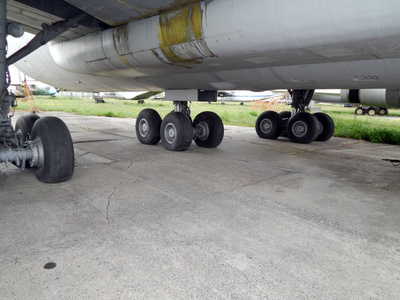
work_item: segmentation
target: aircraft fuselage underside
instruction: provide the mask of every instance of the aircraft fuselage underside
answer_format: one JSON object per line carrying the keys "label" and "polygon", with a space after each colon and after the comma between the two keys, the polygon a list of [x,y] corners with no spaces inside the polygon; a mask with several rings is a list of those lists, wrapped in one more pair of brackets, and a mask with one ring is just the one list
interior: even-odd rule
{"label": "aircraft fuselage underside", "polygon": [[[278,1],[253,0],[249,3],[241,0],[217,0],[199,2],[189,6],[168,10],[148,18],[132,21],[116,27],[60,43],[51,42],[15,65],[38,80],[48,84],[74,90],[94,92],[111,91],[188,89],[209,90],[246,90],[261,91],[275,89],[326,89],[399,88],[398,81],[400,77],[400,39],[398,35],[400,20],[393,12],[400,8],[398,1],[354,1],[350,4],[343,1],[306,1],[299,6],[290,0]],[[9,48],[19,48],[26,42],[16,40]]]}

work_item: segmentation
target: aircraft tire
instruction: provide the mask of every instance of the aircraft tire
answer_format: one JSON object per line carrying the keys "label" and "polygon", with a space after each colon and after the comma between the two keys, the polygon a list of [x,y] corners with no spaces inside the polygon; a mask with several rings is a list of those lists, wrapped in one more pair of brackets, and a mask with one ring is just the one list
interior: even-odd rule
{"label": "aircraft tire", "polygon": [[277,139],[280,135],[282,131],[282,119],[280,115],[276,112],[274,111],[266,111],[262,113],[261,113],[257,119],[256,122],[255,126],[256,130],[257,133],[260,138],[271,139]]}
{"label": "aircraft tire", "polygon": [[284,111],[279,113],[280,117],[281,115],[282,123],[282,129],[281,136],[283,137],[287,137],[287,130],[286,132],[287,127],[287,123],[291,116],[291,112],[289,111]]}
{"label": "aircraft tire", "polygon": [[363,107],[359,107],[355,109],[355,114],[358,115],[364,115],[366,113],[365,109],[361,108]]}
{"label": "aircraft tire", "polygon": [[22,134],[22,142],[24,142],[30,137],[34,123],[40,118],[38,115],[34,114],[24,114],[19,117],[16,122],[15,127],[15,131],[20,130]]}
{"label": "aircraft tire", "polygon": [[161,131],[160,129],[162,143],[165,149],[172,151],[183,151],[188,149],[193,139],[193,129],[190,120],[183,113],[175,112],[171,112],[164,118],[161,124]]}
{"label": "aircraft tire", "polygon": [[371,107],[367,109],[366,113],[370,116],[375,116],[377,114],[377,110],[373,107]]}
{"label": "aircraft tire", "polygon": [[160,140],[160,129],[162,120],[158,112],[153,109],[143,109],[139,114],[136,120],[136,135],[139,141],[143,144],[149,145],[153,145],[157,144]]}
{"label": "aircraft tire", "polygon": [[196,116],[193,122],[193,127],[199,134],[194,140],[196,144],[200,147],[211,148],[215,148],[219,146],[223,139],[224,135],[224,128],[223,123],[220,117],[216,113],[207,111],[201,113]]}
{"label": "aircraft tire", "polygon": [[287,126],[287,133],[289,138],[292,142],[299,143],[308,144],[312,142],[317,138],[320,133],[320,125],[317,118],[313,115],[305,112],[300,112],[295,115],[289,119]]}
{"label": "aircraft tire", "polygon": [[328,115],[324,113],[315,113],[314,115],[317,119],[319,122],[321,129],[321,133],[317,136],[316,141],[320,141],[323,142],[327,141],[333,136],[334,130],[334,123],[331,117]]}
{"label": "aircraft tire", "polygon": [[378,109],[379,115],[387,115],[388,113],[388,109],[386,108],[381,108],[383,107],[379,108]]}
{"label": "aircraft tire", "polygon": [[62,182],[70,179],[73,175],[75,162],[73,143],[69,130],[63,121],[56,117],[47,116],[36,121],[32,129],[32,140],[40,145],[39,148],[40,149],[39,153],[41,163],[35,169],[36,176],[41,182],[48,183],[53,183]]}
{"label": "aircraft tire", "polygon": [[[16,122],[15,127],[15,131],[21,130],[21,142],[23,143],[27,140],[31,138],[31,136],[32,128],[34,124],[40,117],[38,115],[34,114],[24,114],[19,117]],[[25,170],[26,169],[32,168],[28,162],[25,166]],[[18,168],[21,168],[22,164],[18,165],[14,163]]]}

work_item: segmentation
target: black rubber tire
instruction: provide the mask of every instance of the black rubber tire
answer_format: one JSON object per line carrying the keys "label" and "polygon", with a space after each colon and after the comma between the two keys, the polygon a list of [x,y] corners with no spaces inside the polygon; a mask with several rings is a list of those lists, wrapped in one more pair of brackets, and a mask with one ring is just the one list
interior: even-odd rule
{"label": "black rubber tire", "polygon": [[69,130],[63,121],[56,117],[47,116],[36,121],[32,129],[32,140],[39,139],[42,145],[44,157],[43,158],[43,165],[35,168],[35,173],[37,177],[41,182],[52,183],[62,182],[70,179],[73,175],[75,163],[73,144]]}
{"label": "black rubber tire", "polygon": [[304,112],[300,112],[290,118],[287,125],[287,133],[289,138],[292,142],[299,143],[308,144],[312,142],[317,138],[320,133],[320,127],[319,123],[317,119],[314,115]]}
{"label": "black rubber tire", "polygon": [[279,113],[280,117],[281,115],[282,123],[282,131],[280,136],[285,137],[287,137],[287,123],[290,118],[292,113],[289,111],[284,111]]}
{"label": "black rubber tire", "polygon": [[200,147],[211,148],[215,148],[219,146],[223,139],[224,135],[224,128],[223,123],[220,117],[216,113],[207,111],[201,113],[196,116],[193,122],[193,128],[198,128],[196,127],[204,128],[205,126],[206,130],[201,131],[205,134],[199,136],[194,139],[195,143]]}
{"label": "black rubber tire", "polygon": [[257,119],[255,125],[256,131],[258,135],[260,138],[271,139],[277,139],[280,135],[282,131],[282,119],[280,115],[276,112],[274,111],[266,111],[262,113],[261,113]]}
{"label": "black rubber tire", "polygon": [[331,117],[324,113],[322,113],[318,112],[320,113],[315,113],[314,116],[316,117],[320,124],[321,130],[320,128],[321,133],[317,136],[316,141],[319,141],[324,142],[329,140],[333,135],[335,127],[334,123]]}
{"label": "black rubber tire", "polygon": [[377,111],[376,108],[372,107],[371,107],[367,109],[366,112],[369,116],[373,116],[377,115]]}
{"label": "black rubber tire", "polygon": [[[16,122],[15,127],[15,131],[21,130],[21,142],[23,143],[27,140],[31,138],[31,134],[34,123],[40,118],[38,115],[34,114],[24,114],[19,117]],[[29,162],[28,161],[25,165],[25,169],[30,169],[31,167]],[[22,166],[22,164],[18,165],[14,162],[12,163],[19,168],[23,167]]]}
{"label": "black rubber tire", "polygon": [[176,112],[170,112],[164,119],[161,124],[161,131],[160,129],[161,139],[162,143],[165,149],[172,151],[183,151],[188,149],[193,139],[193,129],[190,120],[184,114]]}
{"label": "black rubber tire", "polygon": [[34,114],[24,114],[19,117],[16,122],[15,127],[15,131],[20,130],[22,134],[21,136],[22,138],[22,142],[24,142],[29,138],[30,138],[33,126],[36,121],[40,118],[38,115]]}
{"label": "black rubber tire", "polygon": [[364,115],[366,113],[365,109],[361,108],[362,107],[357,107],[355,110],[355,114],[358,115]]}
{"label": "black rubber tire", "polygon": [[383,107],[379,108],[378,107],[378,111],[379,115],[387,115],[388,113],[388,109],[386,108],[381,108]]}
{"label": "black rubber tire", "polygon": [[143,109],[139,114],[136,120],[136,135],[139,141],[143,144],[149,145],[153,145],[157,144],[160,140],[160,129],[162,120],[158,112],[153,109]]}

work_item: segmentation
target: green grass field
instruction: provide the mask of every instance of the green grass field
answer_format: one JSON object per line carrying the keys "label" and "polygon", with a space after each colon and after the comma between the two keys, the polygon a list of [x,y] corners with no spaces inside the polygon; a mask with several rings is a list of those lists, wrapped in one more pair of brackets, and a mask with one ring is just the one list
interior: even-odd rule
{"label": "green grass field", "polygon": [[[355,108],[347,108],[337,105],[320,105],[322,111],[330,115],[333,119],[335,123],[335,136],[364,140],[379,143],[383,143],[400,145],[400,109],[389,109],[389,116],[358,116],[354,115]],[[152,108],[158,111],[162,118],[174,109],[171,101],[160,101],[148,100],[143,104],[139,104],[135,101],[126,100],[106,99],[104,103],[95,103],[93,99],[81,98],[71,98],[35,96],[35,101],[40,111],[61,111],[84,115],[104,116],[125,118],[126,117],[135,118],[143,108]],[[192,102],[190,106],[193,118],[199,113],[203,111],[212,111],[218,114],[226,125],[231,125],[253,127],[259,114],[265,109],[256,104],[248,102],[241,105],[238,103],[230,102],[223,105],[220,103],[206,103]],[[19,102],[16,110],[22,110],[29,111],[29,107],[27,103]],[[290,110],[289,106],[280,106],[276,110]]]}

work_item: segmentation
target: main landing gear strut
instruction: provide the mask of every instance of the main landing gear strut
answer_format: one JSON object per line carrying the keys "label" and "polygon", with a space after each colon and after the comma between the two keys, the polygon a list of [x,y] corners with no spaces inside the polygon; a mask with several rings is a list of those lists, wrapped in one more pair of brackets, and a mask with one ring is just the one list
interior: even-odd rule
{"label": "main landing gear strut", "polygon": [[271,139],[276,139],[280,136],[287,136],[292,142],[308,144],[314,141],[327,141],[332,137],[334,130],[334,123],[331,117],[324,113],[318,113],[312,114],[305,112],[305,107],[308,106],[314,93],[314,90],[288,90],[292,97],[292,112],[286,111],[279,113],[272,111],[266,111],[259,115],[255,125],[258,136],[262,138]]}
{"label": "main landing gear strut", "polygon": [[[6,38],[9,33],[16,37],[20,37],[23,33],[22,29],[15,35],[10,30],[10,24],[7,24],[6,11],[6,0],[0,0],[0,163],[5,163],[7,167],[11,163],[23,170],[26,168],[33,168],[36,175],[39,180],[46,183],[53,183],[65,181],[71,178],[74,171],[74,152],[72,140],[68,129],[63,121],[55,117],[45,117],[41,118],[34,114],[30,114],[22,115],[17,121],[14,129],[11,121],[10,108],[16,107],[16,96],[8,92],[8,88],[10,84],[10,78],[8,66],[20,59],[78,22],[86,16],[83,14],[71,19],[48,26],[41,32],[25,47],[7,59],[6,56],[7,42]],[[14,28],[19,25],[13,24]]]}
{"label": "main landing gear strut", "polygon": [[152,145],[157,144],[161,140],[163,145],[167,150],[176,151],[183,151],[188,149],[193,139],[198,146],[208,148],[216,148],[222,142],[224,134],[224,129],[222,121],[218,115],[212,112],[203,112],[197,115],[193,121],[190,116],[190,109],[186,101],[174,101],[175,109],[162,120],[159,114],[154,109],[145,109],[139,113],[136,122],[136,132],[138,140],[143,144]]}

